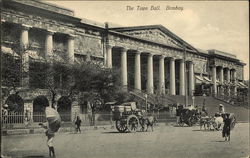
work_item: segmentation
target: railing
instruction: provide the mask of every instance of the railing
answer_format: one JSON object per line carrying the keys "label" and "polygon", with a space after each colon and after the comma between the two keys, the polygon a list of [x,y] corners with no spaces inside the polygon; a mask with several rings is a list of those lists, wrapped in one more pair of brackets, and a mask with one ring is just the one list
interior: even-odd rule
{"label": "railing", "polygon": [[[39,123],[41,122],[45,122],[46,120],[44,113],[33,113],[32,115],[28,116],[23,113],[22,112],[18,113],[9,112],[9,113],[2,116],[1,121],[1,125],[2,129],[6,130],[7,129],[25,129],[25,128],[29,129],[36,128],[40,128]],[[82,126],[92,126],[111,125],[115,125],[115,123],[112,119],[113,116],[112,113],[100,113],[94,114],[88,113],[90,114],[80,114],[76,115],[81,117],[82,122]],[[154,112],[153,115],[157,118],[158,122],[170,122],[175,120],[175,113],[171,110],[168,112],[163,112],[157,111],[159,112]],[[71,114],[60,114],[61,118],[65,118],[69,119],[70,116],[71,120],[69,121],[62,121],[62,127],[75,127],[75,123],[74,125],[75,119]]]}

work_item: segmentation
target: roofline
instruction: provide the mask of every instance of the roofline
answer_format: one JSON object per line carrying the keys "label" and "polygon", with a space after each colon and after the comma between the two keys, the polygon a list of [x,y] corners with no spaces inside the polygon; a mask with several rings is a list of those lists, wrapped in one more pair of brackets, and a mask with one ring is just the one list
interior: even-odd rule
{"label": "roofline", "polygon": [[[32,8],[37,11],[37,14],[41,14],[41,16],[47,16],[51,14],[51,15],[56,16],[58,15],[58,19],[62,18],[67,21],[80,27],[83,25],[84,26],[93,27],[99,30],[104,31],[104,27],[100,26],[98,25],[100,24],[95,24],[93,21],[86,19],[79,18],[72,15],[64,14],[57,12],[56,12],[49,10],[44,9],[46,8],[42,8],[32,5],[31,5],[24,3],[19,3],[19,1],[17,0],[15,0],[7,1],[6,0],[2,2],[8,4],[19,5],[20,7],[15,9],[24,11],[21,9],[19,9],[23,6],[26,6]],[[40,3],[46,4],[48,3],[41,2],[38,0],[33,0]],[[62,8],[61,7],[54,5],[58,8]],[[53,6],[55,6],[52,4],[47,4]],[[70,9],[69,11],[71,11]]]}
{"label": "roofline", "polygon": [[[156,42],[149,40],[140,38],[126,34],[123,33],[110,30],[107,32],[111,33],[123,36],[134,39],[150,43],[155,44],[166,47],[179,50],[185,50],[182,48],[180,48],[167,45],[163,43]],[[198,52],[188,49],[187,50],[188,52],[193,53],[198,53]]]}
{"label": "roofline", "polygon": [[[58,9],[64,10],[72,14],[70,15],[73,16],[74,16],[74,11],[70,9],[60,6],[58,6],[58,5],[47,2],[44,2],[40,0],[31,0],[37,3],[40,3],[41,5],[45,5],[57,8]],[[25,2],[27,1],[17,0],[7,0],[10,1],[15,2],[21,4],[35,7],[41,9],[47,10],[58,13],[58,12],[50,10],[51,9],[46,9],[40,6],[35,6],[33,3],[33,5],[30,3],[31,4],[27,3]],[[60,14],[68,15],[69,14],[61,13]]]}

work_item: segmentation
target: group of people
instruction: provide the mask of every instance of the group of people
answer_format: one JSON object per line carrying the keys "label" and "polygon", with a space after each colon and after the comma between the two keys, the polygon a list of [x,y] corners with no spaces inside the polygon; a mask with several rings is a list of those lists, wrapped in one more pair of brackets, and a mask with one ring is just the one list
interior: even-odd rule
{"label": "group of people", "polygon": [[[230,130],[231,124],[230,114],[226,114],[225,111],[224,105],[220,104],[219,103],[218,115],[222,117],[223,114],[223,120],[224,124],[222,132],[222,137],[226,138],[225,139],[225,141],[230,141],[230,134],[231,128]],[[183,108],[184,108],[183,105],[177,105],[176,110],[176,122],[178,126],[180,122],[181,113]],[[205,105],[203,105],[200,112],[201,116],[206,117],[208,115],[208,111]],[[196,108],[195,108],[191,106],[186,107],[191,110],[195,109],[199,111],[196,106]]]}

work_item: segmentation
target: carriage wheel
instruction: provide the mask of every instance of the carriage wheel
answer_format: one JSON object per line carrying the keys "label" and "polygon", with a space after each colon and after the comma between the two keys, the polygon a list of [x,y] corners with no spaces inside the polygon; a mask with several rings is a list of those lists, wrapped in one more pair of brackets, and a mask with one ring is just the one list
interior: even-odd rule
{"label": "carriage wheel", "polygon": [[195,117],[191,116],[188,120],[188,125],[191,126],[195,125],[197,123],[197,119]]}
{"label": "carriage wheel", "polygon": [[130,132],[136,132],[139,125],[139,121],[137,117],[134,115],[130,115],[127,119],[127,127]]}
{"label": "carriage wheel", "polygon": [[182,127],[184,126],[184,122],[182,117],[181,116],[178,124],[178,125]]}
{"label": "carriage wheel", "polygon": [[127,129],[126,123],[125,122],[121,122],[121,120],[117,120],[116,123],[116,128],[120,133],[124,133]]}
{"label": "carriage wheel", "polygon": [[184,126],[184,122],[180,122],[179,125],[179,126],[183,127]]}

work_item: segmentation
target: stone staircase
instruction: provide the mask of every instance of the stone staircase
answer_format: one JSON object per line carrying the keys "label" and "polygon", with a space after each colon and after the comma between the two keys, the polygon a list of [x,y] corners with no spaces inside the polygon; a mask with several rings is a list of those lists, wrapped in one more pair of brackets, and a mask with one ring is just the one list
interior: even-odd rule
{"label": "stone staircase", "polygon": [[[163,104],[164,105],[172,104],[176,104],[177,102],[168,95],[164,95],[164,96],[162,95],[160,96],[156,94],[147,94],[147,102],[151,104],[156,104],[154,103],[159,102]],[[146,93],[145,93],[141,91],[137,91],[133,90],[135,91],[130,91],[130,95],[131,94],[145,101],[146,101]]]}
{"label": "stone staircase", "polygon": [[[219,104],[223,104],[225,108],[226,112],[233,113],[236,115],[237,121],[242,122],[249,122],[249,110],[248,108],[237,105],[233,105],[226,102],[210,96],[209,96],[205,98],[205,102],[208,112],[209,115],[212,116],[218,111]],[[176,103],[185,104],[185,96],[173,95],[158,96],[155,94],[147,94],[147,99],[148,103],[153,104],[157,103],[156,102],[157,97],[163,105],[176,104]],[[129,93],[145,101],[146,100],[145,93],[141,91],[135,90],[131,91]],[[195,96],[194,99],[194,103],[195,107],[196,105],[201,108],[203,104],[204,100],[204,97],[202,96]],[[187,96],[188,104],[193,104],[193,101],[191,96]]]}
{"label": "stone staircase", "polygon": [[[237,121],[249,122],[249,109],[245,107],[230,104],[222,100],[218,100],[217,98],[212,97],[208,96],[210,97],[206,97],[205,102],[208,112],[209,115],[211,116],[215,114],[218,110],[219,104],[223,104],[225,108],[225,111],[230,113],[234,113],[236,116]],[[204,101],[204,97],[202,96],[195,96],[194,102],[195,106],[202,107]],[[181,104],[185,104],[185,100],[184,96],[171,96],[172,99]],[[188,104],[192,104],[192,98],[190,95],[188,98]]]}

